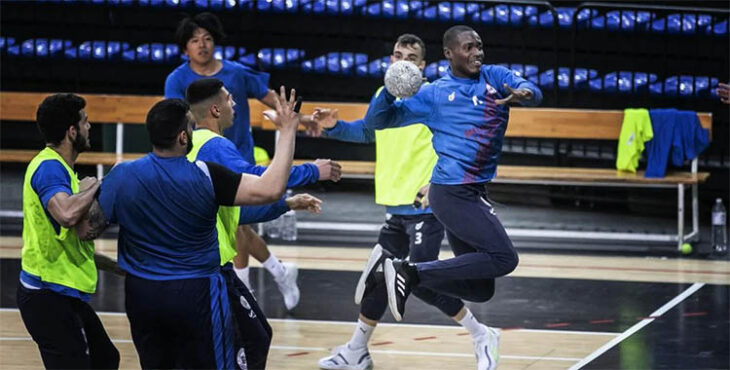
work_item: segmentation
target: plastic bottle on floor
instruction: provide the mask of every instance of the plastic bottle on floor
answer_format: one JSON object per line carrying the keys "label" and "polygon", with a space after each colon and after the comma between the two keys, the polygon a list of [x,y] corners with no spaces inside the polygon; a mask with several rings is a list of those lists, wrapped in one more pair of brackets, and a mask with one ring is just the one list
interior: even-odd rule
{"label": "plastic bottle on floor", "polygon": [[280,216],[279,218],[269,221],[265,223],[265,231],[269,238],[276,239],[280,238],[281,234],[281,226],[282,220]]}
{"label": "plastic bottle on floor", "polygon": [[[289,241],[297,241],[297,230],[296,213],[294,210],[290,210],[284,214],[280,217],[281,223],[281,236],[282,240]],[[287,198],[292,197],[292,191],[287,189]]]}
{"label": "plastic bottle on floor", "polygon": [[728,243],[727,238],[726,211],[721,198],[717,198],[712,210],[712,248],[714,253],[718,255],[723,255],[727,254]]}

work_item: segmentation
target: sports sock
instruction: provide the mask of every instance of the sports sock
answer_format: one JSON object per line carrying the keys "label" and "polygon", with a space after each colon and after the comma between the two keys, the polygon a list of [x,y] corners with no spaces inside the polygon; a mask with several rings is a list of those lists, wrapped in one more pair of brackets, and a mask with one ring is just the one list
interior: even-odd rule
{"label": "sports sock", "polygon": [[246,287],[250,289],[249,268],[250,267],[240,268],[235,268],[234,266],[234,270],[239,279],[246,285]]}
{"label": "sports sock", "polygon": [[272,254],[270,254],[270,257],[265,261],[263,263],[264,268],[270,272],[273,276],[275,280],[279,281],[284,277],[286,273],[286,269],[284,265]]}
{"label": "sports sock", "polygon": [[472,338],[476,338],[486,333],[485,327],[474,317],[472,313],[469,309],[465,307],[466,313],[464,317],[458,323],[463,326],[470,334]]}
{"label": "sports sock", "polygon": [[362,321],[358,319],[357,324],[352,337],[348,343],[348,347],[351,349],[359,349],[367,346],[367,344],[375,329],[375,326],[371,326]]}

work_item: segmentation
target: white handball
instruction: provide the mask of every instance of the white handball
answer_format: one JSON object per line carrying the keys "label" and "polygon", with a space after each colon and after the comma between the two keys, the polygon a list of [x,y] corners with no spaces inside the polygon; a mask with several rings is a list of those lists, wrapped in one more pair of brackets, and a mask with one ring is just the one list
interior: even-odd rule
{"label": "white handball", "polygon": [[388,92],[394,96],[400,98],[404,98],[412,96],[417,93],[423,83],[422,72],[416,65],[411,62],[405,61],[397,61],[389,66],[385,74],[384,83]]}

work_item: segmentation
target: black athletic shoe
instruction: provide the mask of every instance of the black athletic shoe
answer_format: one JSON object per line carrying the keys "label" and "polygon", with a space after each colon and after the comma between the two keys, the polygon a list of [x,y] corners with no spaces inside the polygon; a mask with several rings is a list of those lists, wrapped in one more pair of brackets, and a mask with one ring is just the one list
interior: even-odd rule
{"label": "black athletic shoe", "polygon": [[381,247],[380,244],[376,244],[371,253],[365,267],[362,272],[355,291],[355,303],[359,305],[361,303],[363,296],[373,289],[377,285],[378,281],[383,282],[383,270],[382,263],[387,258],[392,258],[392,255]]}
{"label": "black athletic shoe", "polygon": [[388,296],[389,307],[392,314],[396,321],[401,321],[404,313],[405,303],[411,292],[412,287],[417,283],[417,273],[414,266],[405,261],[401,260],[386,259],[384,262],[385,277]]}

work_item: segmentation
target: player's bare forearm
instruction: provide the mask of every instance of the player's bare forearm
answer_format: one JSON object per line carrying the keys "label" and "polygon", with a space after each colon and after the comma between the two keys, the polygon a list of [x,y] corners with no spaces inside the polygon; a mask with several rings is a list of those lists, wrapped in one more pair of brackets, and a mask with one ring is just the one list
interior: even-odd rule
{"label": "player's bare forearm", "polygon": [[89,209],[87,216],[80,222],[76,225],[76,230],[80,239],[85,240],[91,240],[97,238],[106,229],[106,221],[105,216],[98,202],[94,201]]}

